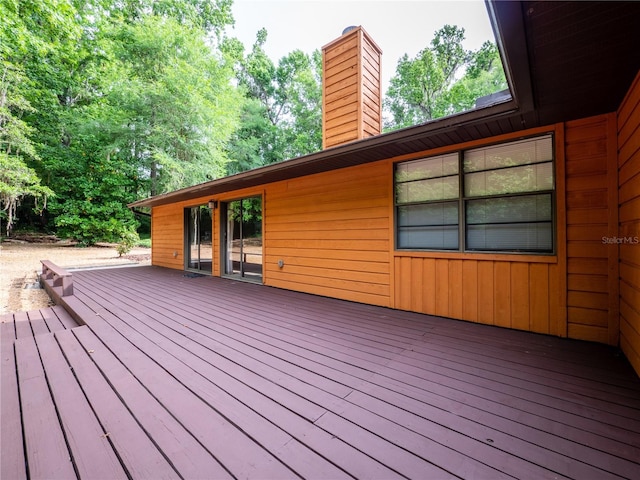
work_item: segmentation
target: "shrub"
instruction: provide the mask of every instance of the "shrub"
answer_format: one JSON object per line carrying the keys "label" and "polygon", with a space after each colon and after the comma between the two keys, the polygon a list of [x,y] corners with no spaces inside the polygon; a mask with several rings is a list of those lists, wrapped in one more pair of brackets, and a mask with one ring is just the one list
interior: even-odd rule
{"label": "shrub", "polygon": [[138,234],[135,230],[127,230],[121,233],[120,241],[116,247],[116,249],[120,257],[125,254],[132,250],[132,248],[140,241]]}

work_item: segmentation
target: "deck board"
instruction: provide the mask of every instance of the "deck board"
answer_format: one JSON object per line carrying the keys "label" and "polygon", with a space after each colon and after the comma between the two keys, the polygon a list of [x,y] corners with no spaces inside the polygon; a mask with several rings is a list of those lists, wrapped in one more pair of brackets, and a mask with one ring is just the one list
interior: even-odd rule
{"label": "deck board", "polygon": [[46,334],[50,331],[46,323],[40,310],[34,310],[26,312],[28,320],[30,324],[32,331],[34,335]]}
{"label": "deck board", "polygon": [[[295,422],[295,417],[278,402],[269,399],[263,389],[254,390],[210,364],[181,348],[176,348],[162,336],[150,334],[150,339],[129,326],[120,322],[117,318],[108,312],[102,310],[101,317],[114,328],[112,333],[99,326],[95,326],[101,338],[111,338],[119,332],[127,337],[147,355],[161,361],[162,365],[174,378],[178,378],[185,387],[205,401],[208,407],[221,413],[217,430],[225,432],[222,445],[218,442],[212,446],[220,453],[220,461],[239,477],[260,476],[268,473],[270,468],[274,468],[271,476],[278,478],[291,475],[273,462],[278,457],[303,477],[341,478],[344,474],[296,440],[277,425],[267,420],[275,417],[281,424]],[[264,464],[256,464],[257,473],[242,471],[243,460],[235,457],[239,454],[253,455],[255,464],[262,455]],[[144,359],[139,354],[127,359],[128,350],[117,350],[118,357],[137,370]],[[200,431],[198,419],[204,416],[213,417],[217,412],[204,410],[192,420],[186,419],[184,424],[189,424],[192,432]],[[193,405],[188,409],[179,404],[169,405],[172,398],[163,402],[176,415],[184,415],[186,410],[198,412],[199,405]],[[226,419],[244,431],[249,431],[257,443],[253,445],[240,436],[227,424]],[[206,436],[206,432],[201,432],[202,441],[210,444],[215,440]],[[263,448],[272,453],[273,459],[260,453]],[[318,408],[313,416],[318,417],[324,411]],[[259,413],[251,409],[251,405],[259,407]],[[230,450],[225,447],[227,442],[234,447]],[[171,395],[175,395],[176,387],[170,390]],[[328,441],[329,437],[325,436],[319,441]],[[306,431],[306,436],[311,436],[314,432]],[[312,403],[300,398],[298,402]]]}
{"label": "deck board", "polygon": [[231,477],[210,452],[203,447],[176,418],[171,415],[162,405],[94,334],[87,328],[78,328],[73,333],[86,352],[91,352],[91,358],[104,377],[118,393],[124,403],[131,412],[136,412],[136,420],[181,473],[186,478],[203,478],[209,476],[222,479]]}
{"label": "deck board", "polygon": [[61,429],[55,406],[52,400],[43,368],[33,336],[16,340],[15,344],[16,362],[20,395],[26,454],[28,461],[28,470],[30,478],[75,478],[74,465],[71,460],[65,437]]}
{"label": "deck board", "polygon": [[22,428],[14,347],[15,335],[15,327],[13,321],[13,315],[4,315],[0,324],[0,352],[1,357],[0,372],[0,416],[1,422],[0,437],[0,478],[14,479],[18,480],[27,478],[25,459],[22,437]]}
{"label": "deck board", "polygon": [[19,339],[33,337],[33,331],[32,331],[27,312],[16,312],[14,315],[14,322],[15,326],[16,338]]}
{"label": "deck board", "polygon": [[[42,356],[40,379],[50,383],[49,407],[61,417],[57,429],[63,436],[82,427],[69,423],[69,410],[78,408],[77,421],[94,418],[86,427],[109,434],[97,440],[113,451],[126,474],[134,478],[202,478],[202,472],[210,472],[209,478],[607,478],[640,478],[640,382],[620,353],[609,347],[376,307],[212,277],[188,278],[183,272],[149,267],[74,272],[74,295],[63,300],[86,325],[80,328],[60,306],[3,320],[3,396],[18,396],[4,367],[26,370],[26,365],[11,366],[11,353],[16,333],[16,345],[37,345]],[[89,457],[69,440],[68,444],[75,462]],[[15,411],[17,400],[5,407]]]}
{"label": "deck board", "polygon": [[[73,333],[69,331],[56,334],[57,340],[61,347],[93,410],[98,418],[109,441],[117,452],[122,465],[133,478],[145,478],[174,479],[181,478],[145,431],[137,422],[135,418],[90,359],[91,352],[85,349],[77,340]],[[82,329],[87,327],[78,327]]]}
{"label": "deck board", "polygon": [[[261,473],[269,477],[278,478],[290,476],[291,471],[274,456],[265,451],[259,441],[268,439],[274,443],[270,447],[279,448],[291,440],[290,436],[270,425],[253,412],[248,411],[241,403],[233,400],[216,386],[158,346],[133,330],[118,331],[106,322],[96,321],[88,324],[94,333],[101,338],[134,375],[144,383],[152,395],[176,416],[201,442],[215,450],[221,463],[237,476],[244,478],[255,478]],[[248,427],[250,423],[255,441],[242,428],[238,429],[235,425]],[[250,463],[244,461],[244,456],[249,456],[254,460]],[[99,315],[104,318],[109,317],[108,312],[103,312]]]}
{"label": "deck board", "polygon": [[537,357],[530,358],[519,355],[505,355],[493,352],[489,346],[484,352],[478,347],[474,350],[462,348],[459,341],[446,341],[430,340],[428,344],[416,346],[410,356],[420,361],[432,357],[471,366],[482,365],[487,371],[501,375],[524,377],[538,384],[561,388],[579,393],[587,393],[591,395],[597,395],[606,401],[627,402],[630,407],[638,408],[638,392],[633,385],[613,381],[609,378],[603,378],[599,385],[594,385],[593,381],[595,374],[588,378],[584,378],[584,370],[563,364],[559,364],[557,360]]}
{"label": "deck board", "polygon": [[[448,362],[444,367],[438,359],[437,363],[432,363],[432,370],[445,376],[456,377],[466,374],[467,381],[477,382],[478,386],[485,386],[490,390],[497,390],[504,393],[518,392],[520,396],[538,395],[537,391],[545,385],[537,384],[529,378],[523,378],[516,368],[514,374],[508,377],[497,375],[488,370],[480,371],[472,367],[466,368],[474,371],[470,373],[453,362]],[[340,361],[357,365],[362,365],[361,360],[384,366],[384,360],[370,357],[360,351],[350,352],[348,357],[339,355],[335,357]],[[571,392],[567,392],[561,389],[546,388],[544,399],[556,394],[558,399],[570,399],[570,402],[565,402],[567,413],[583,405],[573,403],[578,397]],[[274,346],[282,347],[282,343],[277,342],[282,339],[281,333],[264,328],[256,331],[238,323],[238,328],[243,329],[239,332],[246,337],[250,335],[264,333],[271,336],[267,341],[271,341]],[[629,427],[628,421],[637,423],[629,413],[633,414],[637,410],[633,408],[631,410],[620,408],[622,416],[615,415],[615,420]],[[588,407],[596,407],[604,405],[608,408],[618,408],[617,404],[605,403],[598,403],[596,399],[588,397],[580,397],[580,401]],[[295,343],[303,346],[302,350],[313,352],[326,352],[328,347],[322,344],[317,348],[313,345],[301,339]],[[421,372],[411,364],[397,366],[402,374],[411,371],[420,376]],[[565,382],[560,385],[572,387],[572,382]],[[592,395],[597,394],[597,390],[588,390]],[[260,341],[264,341],[264,337],[255,337]],[[180,315],[179,310],[174,310],[175,315]],[[344,350],[333,348],[344,354]],[[313,343],[318,344],[315,338]],[[422,364],[429,365],[428,361]],[[420,345],[415,345],[416,350]],[[639,404],[635,399],[635,405]],[[414,354],[410,353],[407,357]]]}
{"label": "deck board", "polygon": [[40,312],[46,324],[48,331],[53,332],[63,330],[66,328],[72,328],[78,325],[74,325],[70,327],[67,327],[63,324],[53,308],[48,308],[40,310]]}
{"label": "deck board", "polygon": [[78,326],[77,322],[73,319],[69,313],[61,306],[57,305],[48,309],[55,314],[58,318],[60,322],[64,327],[66,329],[70,329]]}
{"label": "deck board", "polygon": [[[514,372],[508,380],[495,375],[504,373],[504,366],[494,374],[494,379],[483,378],[484,374],[491,376],[491,368],[484,365],[484,369],[472,369],[471,373],[467,372],[466,382],[455,383],[456,378],[465,373],[464,369],[452,358],[444,368],[435,364],[431,365],[414,352],[409,352],[402,358],[402,362],[390,363],[395,356],[387,353],[376,355],[359,346],[356,334],[351,335],[350,339],[357,348],[350,350],[342,349],[344,341],[332,342],[330,333],[319,338],[312,333],[305,336],[299,329],[288,336],[283,326],[295,321],[292,317],[300,315],[301,309],[296,308],[292,315],[270,312],[260,317],[267,325],[260,324],[247,311],[254,313],[258,311],[257,303],[260,299],[249,302],[243,299],[243,308],[239,308],[237,300],[223,292],[216,291],[216,298],[219,302],[226,296],[225,307],[229,307],[225,316],[218,312],[215,306],[202,302],[198,287],[186,290],[184,298],[162,303],[162,310],[166,309],[178,324],[186,328],[193,322],[203,326],[213,318],[216,324],[210,327],[214,332],[226,335],[234,335],[237,340],[264,348],[266,344],[283,351],[289,351],[293,356],[284,356],[289,361],[295,360],[299,365],[302,357],[309,361],[305,365],[309,370],[323,371],[323,365],[327,369],[325,375],[335,379],[337,371],[347,375],[340,378],[344,386],[352,386],[367,379],[373,364],[377,371],[386,373],[383,378],[376,379],[382,388],[389,387],[389,379],[401,377],[403,384],[416,385],[433,374],[430,370],[441,367],[440,377],[450,382],[448,387],[454,391],[458,384],[470,383],[480,387],[484,384],[487,397],[495,397],[496,389],[510,389],[528,403],[536,403],[524,398],[530,393],[535,393],[537,385],[531,386],[516,376],[519,365],[509,366]],[[561,453],[550,452],[546,446],[540,446],[544,441],[552,443],[561,438],[550,434],[535,436],[536,428],[529,426],[525,428],[515,421],[499,427],[506,430],[508,434],[502,433],[506,438],[515,431],[523,435],[527,432],[534,437],[536,443],[518,442],[517,436],[508,446],[516,455],[523,448],[539,452],[540,462],[555,471],[562,471],[566,474],[585,475],[605,475],[600,470],[594,469],[587,463],[580,463],[570,469],[564,467],[567,457]],[[150,309],[156,319],[162,312],[157,306],[161,298],[154,280],[143,284],[137,294],[127,293],[125,288],[116,289],[106,296],[129,297],[126,309],[130,312],[139,308]],[[410,322],[406,322],[398,336],[391,336],[391,341],[397,342],[394,347],[401,345],[428,348],[424,343],[416,344],[425,336],[424,331],[417,335],[414,327],[409,327]],[[584,455],[580,454],[580,444],[562,439],[561,448],[565,454],[570,454],[590,463],[589,448]],[[616,464],[617,471],[623,475],[636,465],[624,460],[620,462],[610,454],[605,454],[603,459],[597,451],[592,457],[597,461],[610,461]],[[561,400],[565,395],[575,401],[572,394],[561,389],[555,392],[550,389],[543,396],[551,402],[555,393]],[[624,453],[633,458],[635,451],[627,446],[612,449],[616,453]],[[315,315],[313,319],[313,328],[322,330],[322,323]],[[507,341],[507,348],[503,349],[510,356],[516,355],[511,347],[511,343]],[[625,418],[618,412],[613,417],[620,422],[626,422]],[[93,284],[94,295],[105,286]],[[600,437],[592,435],[591,439],[596,447]],[[505,363],[510,359],[498,358],[492,361]],[[492,406],[493,411],[499,405],[494,402]],[[498,422],[499,416],[494,416],[494,421]],[[111,286],[120,282],[110,281]],[[592,403],[594,399],[587,399],[587,403]],[[552,426],[552,422],[547,421],[547,426]],[[307,327],[310,321],[305,317]],[[548,382],[544,377],[539,381]],[[143,295],[142,305],[139,295]],[[528,389],[522,393],[523,386]],[[201,283],[208,279],[199,279]],[[360,317],[357,321],[366,321]],[[497,437],[502,432],[495,432]],[[243,319],[243,313],[248,320]],[[342,367],[335,367],[338,363]],[[571,408],[577,406],[572,403]],[[585,418],[592,416],[585,414]]]}
{"label": "deck board", "polygon": [[[128,336],[139,334],[167,352],[193,369],[202,374],[217,386],[227,391],[238,390],[237,395],[247,401],[253,400],[256,392],[261,392],[260,396],[255,397],[255,402],[261,405],[265,395],[275,399],[278,403],[313,422],[326,411],[313,403],[266,379],[246,367],[240,369],[238,364],[228,360],[214,349],[207,349],[200,344],[190,341],[181,341],[180,335],[176,338],[175,331],[162,327],[157,316],[153,319],[147,317],[147,322],[153,322],[155,328],[151,328],[148,323],[143,323],[137,315],[128,315],[129,321],[125,324],[121,319],[124,314],[122,310],[110,306],[110,312],[104,312],[100,315],[116,330]],[[248,384],[254,386],[256,390],[247,389]],[[233,376],[226,372],[234,370]],[[84,300],[90,303],[90,298]]]}
{"label": "deck board", "polygon": [[123,478],[126,474],[119,461],[106,435],[94,414],[60,349],[52,334],[37,335],[35,339],[48,380],[49,387],[55,404],[76,469],[80,478]]}

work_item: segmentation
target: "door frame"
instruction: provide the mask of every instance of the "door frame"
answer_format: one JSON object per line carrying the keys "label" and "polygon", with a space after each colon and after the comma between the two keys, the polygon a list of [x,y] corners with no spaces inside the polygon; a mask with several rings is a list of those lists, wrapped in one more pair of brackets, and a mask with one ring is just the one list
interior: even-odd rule
{"label": "door frame", "polygon": [[[264,234],[264,192],[247,195],[237,198],[232,198],[220,202],[220,256],[220,276],[227,278],[250,282],[264,284],[264,259],[265,261],[263,244]],[[254,198],[260,198],[261,225],[260,228],[261,250],[260,275],[243,275],[241,266],[240,273],[227,273],[228,254],[228,206],[234,202],[251,199]],[[241,264],[244,263],[240,257]]]}
{"label": "door frame", "polygon": [[[214,210],[209,209],[211,221],[211,269],[194,268],[189,266],[191,258],[190,257],[191,253],[190,230],[191,211],[195,208],[201,209],[203,207],[207,208],[207,204],[199,204],[184,207],[183,211],[184,233],[183,239],[184,249],[184,270],[187,271],[200,273],[204,275],[213,275],[214,267],[214,250],[213,246],[215,222]],[[201,265],[201,243],[199,238],[198,241],[198,264]],[[198,215],[198,230],[200,233],[201,222],[200,215]]]}

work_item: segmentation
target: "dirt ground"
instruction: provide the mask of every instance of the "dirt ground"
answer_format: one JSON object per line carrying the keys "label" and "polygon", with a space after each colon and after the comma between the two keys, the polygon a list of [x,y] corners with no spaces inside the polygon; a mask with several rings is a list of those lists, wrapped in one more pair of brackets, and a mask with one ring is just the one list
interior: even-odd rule
{"label": "dirt ground", "polygon": [[60,242],[51,244],[18,242],[1,242],[0,247],[0,314],[42,308],[50,305],[50,300],[45,291],[39,288],[38,275],[41,270],[40,260],[49,260],[62,267],[69,269],[77,267],[98,267],[137,264],[150,264],[150,248],[135,248],[129,254],[119,257],[114,246],[106,246],[79,248],[67,242]]}

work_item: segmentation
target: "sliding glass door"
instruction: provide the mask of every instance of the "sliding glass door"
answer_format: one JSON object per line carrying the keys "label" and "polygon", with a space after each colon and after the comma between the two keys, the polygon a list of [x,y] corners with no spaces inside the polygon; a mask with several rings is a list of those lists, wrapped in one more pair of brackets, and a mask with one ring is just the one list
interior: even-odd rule
{"label": "sliding glass door", "polygon": [[262,198],[259,196],[240,199],[223,204],[224,232],[224,271],[225,275],[256,281],[262,281],[262,261],[263,257],[262,242]]}
{"label": "sliding glass door", "polygon": [[213,226],[211,210],[205,205],[185,209],[186,244],[185,249],[186,269],[200,271],[204,273],[211,273],[213,255],[212,248]]}

